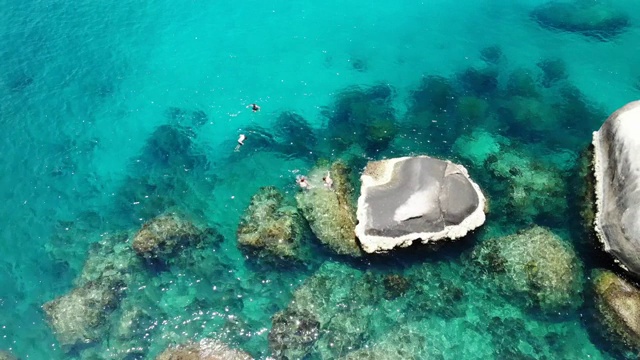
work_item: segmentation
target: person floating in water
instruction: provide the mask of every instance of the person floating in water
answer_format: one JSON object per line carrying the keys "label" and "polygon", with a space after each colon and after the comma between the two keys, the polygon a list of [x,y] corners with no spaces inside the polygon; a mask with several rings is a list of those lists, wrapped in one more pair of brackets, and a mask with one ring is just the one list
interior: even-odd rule
{"label": "person floating in water", "polygon": [[238,139],[237,141],[238,145],[235,147],[235,151],[239,151],[240,147],[244,145],[244,141],[246,138],[247,137],[243,134],[240,134]]}
{"label": "person floating in water", "polygon": [[253,104],[248,105],[247,108],[251,108],[253,112],[256,112],[260,111],[260,106],[256,105],[258,104],[253,103]]}
{"label": "person floating in water", "polygon": [[330,172],[328,171],[326,176],[322,178],[325,186],[326,187],[330,189],[332,189],[333,181],[330,176]]}
{"label": "person floating in water", "polygon": [[306,190],[310,188],[310,185],[306,177],[302,175],[297,175],[296,177],[296,181],[298,185],[299,185],[301,189]]}

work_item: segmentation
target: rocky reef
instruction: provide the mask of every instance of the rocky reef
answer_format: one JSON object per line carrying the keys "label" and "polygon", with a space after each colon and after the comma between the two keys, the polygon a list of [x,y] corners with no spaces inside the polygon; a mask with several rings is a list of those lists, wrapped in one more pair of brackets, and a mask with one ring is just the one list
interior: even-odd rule
{"label": "rocky reef", "polygon": [[350,88],[343,91],[339,94],[335,103],[325,114],[328,119],[328,131],[332,149],[342,151],[355,144],[360,144],[368,151],[375,152],[384,150],[394,138],[397,132],[395,112],[391,105],[394,94],[393,88],[388,85],[378,85],[367,88]]}
{"label": "rocky reef", "polygon": [[18,360],[18,358],[17,358],[10,353],[9,352],[0,350],[0,360]]}
{"label": "rocky reef", "polygon": [[273,324],[269,339],[269,344],[273,355],[278,359],[300,359],[312,353],[320,358],[336,358],[360,347],[367,338],[367,329],[371,328],[372,317],[383,298],[384,289],[379,278],[372,274],[361,272],[339,263],[327,262],[312,276],[305,281],[295,292],[292,300],[286,309],[277,313],[272,318]]}
{"label": "rocky reef", "polygon": [[544,27],[556,30],[578,33],[587,36],[603,41],[607,41],[623,32],[630,24],[628,16],[622,12],[617,11],[608,4],[600,2],[585,1],[573,0],[574,1],[551,2],[539,6],[531,12],[531,17],[539,24]]}
{"label": "rocky reef", "polygon": [[358,201],[356,234],[366,252],[384,252],[396,247],[406,247],[419,238],[423,243],[443,239],[453,239],[461,237],[485,222],[485,199],[480,189],[469,177],[467,171],[463,166],[426,156],[417,156],[369,162],[362,176],[361,194]]}
{"label": "rocky reef", "polygon": [[566,309],[575,308],[581,305],[581,293],[583,282],[581,271],[582,265],[571,246],[551,231],[543,227],[535,226],[512,235],[484,240],[473,252],[473,259],[481,268],[494,276],[504,291],[508,293],[514,292],[523,295],[525,302],[527,306],[539,308],[551,314]]}
{"label": "rocky reef", "polygon": [[303,218],[296,208],[286,202],[283,194],[274,187],[263,187],[251,198],[251,202],[241,219],[237,232],[238,242],[243,248],[251,249],[263,256],[268,254],[281,258],[295,258],[299,256],[304,230]]}
{"label": "rocky reef", "polygon": [[622,342],[627,346],[640,349],[640,291],[634,284],[613,272],[609,270],[599,269],[594,269],[591,274],[593,288],[595,295],[595,302],[600,321],[604,324],[614,342]]}
{"label": "rocky reef", "polygon": [[119,295],[121,288],[117,288],[115,284],[90,281],[83,285],[75,288],[67,294],[44,304],[43,308],[47,316],[47,319],[59,342],[64,348],[75,345],[92,343],[101,339],[102,334],[105,330],[107,315],[114,310],[119,301]]}
{"label": "rocky reef", "polygon": [[215,340],[209,339],[200,340],[202,341],[190,343],[168,348],[156,357],[156,360],[241,360],[250,360],[253,358],[250,355],[240,350],[230,348],[225,344]]}
{"label": "rocky reef", "polygon": [[195,245],[201,241],[206,234],[190,222],[175,213],[170,213],[156,217],[144,224],[140,230],[135,235],[132,242],[132,247],[139,256],[149,260],[158,260],[165,261],[181,249]]}
{"label": "rocky reef", "polygon": [[595,295],[595,302],[600,321],[605,325],[611,340],[615,342],[621,343],[631,348],[640,349],[640,291],[632,284],[610,271],[597,269],[592,272],[592,278]]}
{"label": "rocky reef", "polygon": [[626,105],[612,114],[597,132],[593,132],[595,189],[597,214],[595,220],[595,230],[606,251],[611,254],[629,271],[636,276],[640,277],[640,213],[640,187],[638,167],[640,166],[640,141],[638,141],[640,133],[640,101],[635,101]]}
{"label": "rocky reef", "polygon": [[346,355],[342,360],[375,360],[379,359],[392,360],[417,360],[426,358],[430,359],[433,356],[426,356],[425,351],[428,347],[428,341],[425,335],[418,329],[414,329],[410,326],[403,326],[396,329],[380,340]]}
{"label": "rocky reef", "polygon": [[49,323],[59,342],[64,348],[69,349],[76,345],[87,345],[99,341],[111,326],[109,322],[109,317],[120,304],[126,288],[131,285],[138,282],[143,265],[128,243],[128,237],[126,233],[104,234],[100,240],[92,244],[81,272],[74,282],[76,287],[66,294],[43,305]]}
{"label": "rocky reef", "polygon": [[566,211],[568,211],[566,177],[572,165],[576,160],[573,153],[569,152],[559,153],[549,157],[534,157],[525,152],[522,144],[499,135],[489,133],[484,131],[476,130],[469,134],[461,137],[454,143],[454,149],[470,164],[482,164],[486,172],[481,173],[480,181],[487,184],[487,189],[491,197],[492,208],[498,213],[510,214],[517,213],[519,221],[524,224],[533,222],[542,217],[546,219],[555,219],[559,222],[564,220]]}
{"label": "rocky reef", "polygon": [[[343,162],[338,161],[328,166],[318,166],[309,173],[308,178],[312,188],[299,192],[296,196],[297,205],[308,222],[313,232],[321,242],[337,253],[343,255],[358,256],[362,254],[354,232],[356,224],[355,208],[353,204],[353,188],[349,181],[349,170]],[[323,184],[322,178],[329,173],[333,181],[332,189],[326,188]]]}

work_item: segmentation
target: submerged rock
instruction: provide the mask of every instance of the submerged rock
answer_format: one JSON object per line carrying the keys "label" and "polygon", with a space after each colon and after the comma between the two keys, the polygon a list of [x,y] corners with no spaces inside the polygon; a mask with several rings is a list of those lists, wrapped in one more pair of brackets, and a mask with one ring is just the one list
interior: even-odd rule
{"label": "submerged rock", "polygon": [[90,281],[66,294],[43,305],[49,323],[61,345],[66,347],[81,344],[89,344],[100,340],[103,333],[107,315],[116,307],[119,301],[119,289],[121,285],[107,282]]}
{"label": "submerged rock", "polygon": [[537,226],[509,236],[487,240],[480,244],[473,252],[473,257],[478,264],[488,272],[501,277],[497,279],[502,287],[506,290],[522,294],[526,297],[528,305],[538,307],[551,313],[567,308],[577,308],[581,303],[580,295],[582,286],[581,263],[574,251],[569,245],[551,231],[542,227]]}
{"label": "submerged rock", "polygon": [[598,131],[593,133],[594,157],[594,170],[596,182],[596,202],[597,212],[595,222],[595,229],[598,236],[603,243],[606,251],[614,256],[622,265],[626,269],[635,275],[640,277],[640,170],[640,121],[640,100],[628,104],[615,112],[609,117]]}
{"label": "submerged rock", "polygon": [[270,346],[276,359],[303,359],[311,353],[322,359],[335,359],[361,346],[367,340],[374,318],[381,324],[384,318],[383,314],[378,313],[384,290],[380,280],[370,273],[364,273],[340,263],[326,262],[316,273],[305,281],[294,293],[293,298],[286,309],[274,315],[272,328],[269,338]]}
{"label": "submerged rock", "polygon": [[613,37],[623,32],[629,25],[629,19],[625,14],[614,9],[600,2],[588,1],[576,1],[564,2],[552,2],[539,6],[531,12],[531,17],[543,27],[559,30],[579,33],[583,35],[593,37],[600,40],[607,41]]}
{"label": "submerged rock", "polygon": [[0,360],[18,360],[18,358],[14,356],[10,353],[9,352],[0,350]]}
{"label": "submerged rock", "polygon": [[378,341],[369,346],[364,347],[348,354],[340,359],[345,360],[377,360],[381,359],[388,360],[408,360],[431,359],[432,357],[425,353],[428,348],[429,341],[420,329],[414,329],[409,326],[403,326],[396,329]]}
{"label": "submerged rock", "polygon": [[461,237],[484,223],[485,217],[484,211],[485,199],[479,187],[470,179],[464,166],[426,156],[398,158],[373,162],[369,162],[361,178],[362,182],[361,193],[358,203],[356,234],[366,252],[380,252],[390,250],[396,247],[406,247],[419,238],[423,243],[447,238],[452,239]]}
{"label": "submerged rock", "polygon": [[[544,215],[545,219],[554,218],[564,222],[568,208],[566,182],[563,175],[564,169],[555,164],[551,164],[549,159],[534,158],[521,149],[521,145],[502,137],[480,132],[474,132],[471,137],[463,137],[455,145],[457,149],[462,149],[461,156],[472,161],[484,159],[484,166],[491,178],[489,184],[504,196],[493,196],[492,207],[510,215],[516,211],[523,223],[528,223],[535,221],[539,215]],[[551,160],[557,160],[565,157],[555,153]]]}
{"label": "submerged rock", "polygon": [[[351,199],[353,191],[348,179],[348,168],[341,162],[335,162],[330,167],[317,167],[309,173],[309,183],[313,186],[309,189],[301,192],[296,195],[297,204],[303,215],[309,223],[312,230],[321,242],[337,253],[343,255],[360,256],[361,252],[356,239],[354,231],[356,223],[355,211]],[[330,173],[333,183],[333,188],[329,189],[323,186],[322,178]]]}
{"label": "submerged rock", "polygon": [[156,357],[156,360],[250,360],[253,358],[250,355],[240,350],[233,349],[218,341],[210,339],[204,339],[196,343],[191,343],[169,348]]}
{"label": "submerged rock", "polygon": [[274,187],[263,187],[252,197],[251,201],[242,218],[237,232],[239,244],[253,249],[260,252],[266,252],[281,258],[287,258],[298,257],[304,229],[301,216],[296,208],[285,203],[283,194]]}
{"label": "submerged rock", "polygon": [[75,282],[80,285],[90,281],[100,281],[123,282],[128,284],[134,274],[142,269],[142,263],[128,243],[128,236],[124,233],[107,235],[100,241],[92,244],[80,275]]}
{"label": "submerged rock", "polygon": [[343,150],[355,144],[361,144],[367,151],[374,152],[384,150],[391,142],[397,133],[395,111],[391,105],[391,101],[394,95],[394,89],[387,85],[378,85],[366,89],[356,88],[349,88],[339,94],[332,111],[326,113],[330,124],[328,129],[332,143],[330,148]]}
{"label": "submerged rock", "polygon": [[640,291],[635,286],[621,278],[611,271],[601,270],[595,270],[592,275],[594,288],[596,297],[596,306],[601,320],[609,333],[615,341],[620,341],[629,346],[640,349]]}
{"label": "submerged rock", "polygon": [[174,213],[170,213],[156,217],[143,225],[134,238],[132,245],[137,254],[147,259],[165,259],[180,249],[186,247],[196,244],[202,240],[204,232],[199,229],[189,222]]}
{"label": "submerged rock", "polygon": [[269,333],[268,338],[270,346],[273,352],[278,358],[297,359],[302,359],[306,354],[310,352],[312,347],[319,336],[320,328],[320,323],[315,315],[307,310],[295,308],[288,308],[283,311],[276,313],[272,319],[272,327]]}

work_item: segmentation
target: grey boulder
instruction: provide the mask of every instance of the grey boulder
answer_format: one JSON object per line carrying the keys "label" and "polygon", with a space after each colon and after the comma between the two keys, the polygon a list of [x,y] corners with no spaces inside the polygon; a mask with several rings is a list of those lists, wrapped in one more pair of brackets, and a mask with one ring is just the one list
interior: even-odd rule
{"label": "grey boulder", "polygon": [[478,185],[469,178],[467,170],[461,165],[425,156],[396,158],[368,163],[361,178],[361,194],[358,200],[356,235],[359,239],[364,250],[369,253],[387,251],[397,247],[406,247],[416,240],[420,240],[424,243],[442,239],[458,239],[485,222],[485,199]]}
{"label": "grey boulder", "polygon": [[640,277],[640,101],[635,101],[626,105],[612,114],[605,122],[599,130],[593,133],[594,157],[594,166],[596,202],[595,230],[606,251],[615,257],[623,267],[635,275]]}

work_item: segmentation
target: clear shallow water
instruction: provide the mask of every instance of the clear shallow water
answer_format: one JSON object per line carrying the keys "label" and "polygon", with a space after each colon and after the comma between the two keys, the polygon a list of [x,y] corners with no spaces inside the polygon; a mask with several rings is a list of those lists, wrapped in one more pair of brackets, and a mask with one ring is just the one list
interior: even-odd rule
{"label": "clear shallow water", "polygon": [[[20,357],[37,359],[89,356],[61,352],[44,318],[41,305],[71,289],[92,244],[106,232],[133,231],[168,203],[191,214],[201,223],[217,227],[226,240],[198,269],[175,269],[148,277],[155,288],[168,290],[145,296],[157,305],[152,312],[159,322],[145,342],[151,357],[169,343],[204,336],[219,337],[260,357],[268,356],[267,336],[272,314],[286,306],[294,289],[324,260],[332,259],[352,264],[356,269],[409,274],[424,263],[465,289],[465,315],[451,318],[434,316],[418,324],[447,357],[488,357],[496,347],[484,337],[493,330],[479,327],[470,336],[468,323],[483,324],[488,309],[522,319],[540,339],[552,328],[563,335],[563,349],[547,348],[550,354],[561,352],[564,358],[606,358],[614,356],[588,331],[579,311],[549,322],[493,296],[475,281],[460,275],[466,265],[464,255],[482,236],[415,260],[402,253],[386,260],[375,259],[352,263],[324,252],[306,268],[293,272],[255,266],[235,247],[235,230],[252,194],[261,186],[274,185],[293,193],[294,171],[308,172],[314,161],[299,154],[280,154],[249,145],[233,154],[237,134],[257,125],[270,132],[281,111],[294,111],[320,131],[317,152],[327,155],[326,115],[341,90],[348,87],[387,84],[394,89],[393,106],[400,120],[411,106],[410,95],[428,74],[449,77],[455,82],[459,73],[470,67],[484,68],[480,50],[498,44],[504,56],[498,66],[501,89],[515,68],[536,70],[536,63],[545,58],[561,58],[566,64],[568,80],[584,94],[585,102],[605,115],[637,97],[639,20],[633,1],[610,2],[630,16],[631,28],[608,43],[539,27],[527,14],[541,2],[469,1],[452,5],[449,1],[376,3],[310,2],[287,4],[256,2],[207,4],[195,2],[186,4],[129,2],[113,5],[90,2],[17,2],[4,0],[0,17],[0,109],[2,186],[0,255],[0,349],[10,349]],[[439,130],[402,123],[397,142],[381,154],[373,150],[363,155],[374,158],[420,152],[465,161],[451,144],[456,133],[467,134],[479,126],[523,141],[534,155],[553,154],[559,150],[580,152],[603,119],[565,121],[552,132],[535,132],[511,126],[501,117],[475,123],[447,123]],[[192,173],[152,162],[145,151],[146,142],[160,125],[178,122],[193,128],[193,154],[203,156],[207,165]],[[564,221],[544,214],[535,221],[550,224],[580,251],[587,269],[594,266],[593,253],[575,233],[576,210]],[[167,178],[180,180],[156,187],[166,201],[159,203],[134,198],[148,190],[130,190],[135,181]],[[518,228],[502,218],[507,211],[498,209],[487,232],[507,233]],[[375,339],[395,324],[382,323],[370,331]],[[231,326],[223,314],[232,314],[244,320],[243,325]],[[254,115],[245,106],[255,100],[263,109]],[[203,298],[184,307],[184,294]],[[191,121],[195,110],[206,114],[206,121]],[[171,108],[184,109],[188,115],[176,117]],[[483,169],[469,168],[481,180]],[[561,99],[549,89],[546,99]],[[144,297],[130,290],[133,300]],[[194,285],[206,278],[207,287]],[[444,143],[439,131],[450,135]],[[496,93],[484,95],[491,102]]]}

